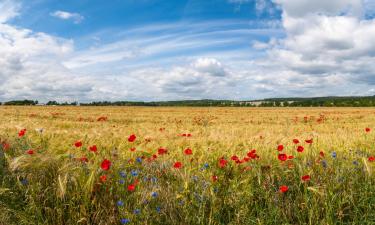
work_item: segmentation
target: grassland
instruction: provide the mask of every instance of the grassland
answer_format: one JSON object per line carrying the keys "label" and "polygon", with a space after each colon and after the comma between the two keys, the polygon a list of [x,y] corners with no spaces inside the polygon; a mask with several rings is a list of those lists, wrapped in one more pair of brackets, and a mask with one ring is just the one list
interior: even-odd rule
{"label": "grassland", "polygon": [[[371,158],[374,154],[375,131],[365,129],[375,127],[375,109],[371,108],[179,108],[115,107],[15,107],[1,106],[0,114],[0,225],[45,224],[58,225],[67,224],[274,224],[375,224],[375,179],[373,170],[375,163]],[[133,133],[136,137],[134,141],[128,139]],[[305,148],[301,153],[297,151],[298,146]],[[188,147],[193,154],[185,154]],[[292,139],[298,139],[300,143],[294,143]],[[287,192],[279,189],[287,186]],[[279,154],[285,154],[286,160]]]}

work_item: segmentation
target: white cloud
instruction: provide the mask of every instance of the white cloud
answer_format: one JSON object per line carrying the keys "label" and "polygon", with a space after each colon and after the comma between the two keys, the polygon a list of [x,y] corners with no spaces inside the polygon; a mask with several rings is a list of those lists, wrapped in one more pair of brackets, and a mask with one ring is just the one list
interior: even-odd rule
{"label": "white cloud", "polygon": [[18,1],[14,0],[0,0],[0,23],[2,23],[6,22],[11,19],[17,16],[18,16],[18,11],[20,7],[20,3]]}
{"label": "white cloud", "polygon": [[51,12],[51,16],[59,18],[65,20],[72,20],[77,24],[81,23],[84,19],[85,18],[81,15],[77,13],[73,13],[59,10],[52,13]]}

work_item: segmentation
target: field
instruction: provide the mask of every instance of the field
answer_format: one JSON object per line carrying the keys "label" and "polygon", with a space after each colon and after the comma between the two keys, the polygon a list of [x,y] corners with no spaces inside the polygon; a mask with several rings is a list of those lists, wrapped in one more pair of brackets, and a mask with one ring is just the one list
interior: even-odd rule
{"label": "field", "polygon": [[375,108],[197,108],[179,107],[161,108],[133,107],[10,107],[0,106],[0,225],[47,224],[55,225],[86,224],[182,224],[186,225],[207,224],[375,224],[375,179],[374,174]]}

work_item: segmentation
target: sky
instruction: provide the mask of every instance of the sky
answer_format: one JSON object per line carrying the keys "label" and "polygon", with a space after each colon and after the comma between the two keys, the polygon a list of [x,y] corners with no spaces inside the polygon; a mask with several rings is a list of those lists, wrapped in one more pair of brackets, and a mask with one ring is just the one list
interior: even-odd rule
{"label": "sky", "polygon": [[51,100],[84,102],[97,101],[154,101],[200,99],[252,100],[273,97],[301,97],[367,95],[375,95],[375,0],[183,0],[63,0],[0,0],[0,101],[23,99],[34,99],[44,103]]}

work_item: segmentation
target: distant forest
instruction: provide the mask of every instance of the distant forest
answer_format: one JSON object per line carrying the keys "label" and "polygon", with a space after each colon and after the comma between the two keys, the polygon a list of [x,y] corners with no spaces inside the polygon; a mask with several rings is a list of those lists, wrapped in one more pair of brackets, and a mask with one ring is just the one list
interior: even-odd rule
{"label": "distant forest", "polygon": [[87,103],[69,102],[64,102],[50,101],[45,104],[41,104],[35,100],[19,100],[4,102],[0,104],[5,105],[47,105],[54,106],[60,105],[65,106],[69,105],[74,106],[78,105],[83,106],[187,106],[204,107],[208,106],[223,107],[371,107],[375,106],[375,96],[350,96],[346,97],[325,97],[303,98],[272,98],[260,100],[239,101],[225,100],[211,100],[207,99],[201,100],[166,101],[145,102],[141,101],[117,101],[113,102],[105,101]]}

